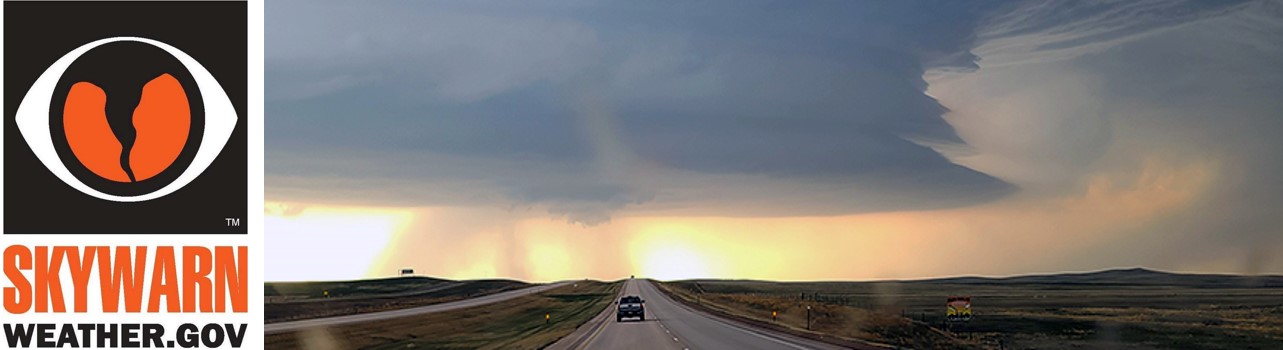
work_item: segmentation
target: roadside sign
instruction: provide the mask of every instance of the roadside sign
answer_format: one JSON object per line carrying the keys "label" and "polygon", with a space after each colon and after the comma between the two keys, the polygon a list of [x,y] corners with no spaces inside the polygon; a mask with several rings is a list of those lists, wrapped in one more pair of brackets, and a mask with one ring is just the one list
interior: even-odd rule
{"label": "roadside sign", "polygon": [[949,322],[964,322],[972,320],[971,297],[969,296],[950,296],[947,300],[947,310],[946,317]]}

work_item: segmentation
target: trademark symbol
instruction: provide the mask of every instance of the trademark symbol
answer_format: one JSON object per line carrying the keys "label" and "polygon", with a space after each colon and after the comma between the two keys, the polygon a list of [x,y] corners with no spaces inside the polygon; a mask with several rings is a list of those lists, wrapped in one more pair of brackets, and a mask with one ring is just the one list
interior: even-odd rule
{"label": "trademark symbol", "polygon": [[239,227],[240,225],[240,218],[225,218],[226,224],[229,227]]}

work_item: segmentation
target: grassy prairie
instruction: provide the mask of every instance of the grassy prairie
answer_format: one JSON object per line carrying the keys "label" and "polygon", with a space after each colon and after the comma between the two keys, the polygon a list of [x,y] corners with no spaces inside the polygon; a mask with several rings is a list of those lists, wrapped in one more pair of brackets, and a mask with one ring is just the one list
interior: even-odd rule
{"label": "grassy prairie", "polygon": [[[772,309],[780,311],[779,326],[796,329],[805,329],[805,305],[813,306],[813,329],[827,335],[916,348],[1055,349],[1112,348],[1145,349],[1278,349],[1283,342],[1283,285],[1280,278],[1250,279],[1237,276],[1179,275],[1143,270],[1120,270],[1083,277],[1040,276],[1020,279],[956,279],[898,282],[805,282],[791,283],[713,280],[665,282],[666,287],[685,298],[698,298],[705,306],[769,322]],[[944,323],[945,302],[948,295],[972,295],[974,320],[958,326]]]}
{"label": "grassy prairie", "polygon": [[[819,303],[799,298],[800,292],[795,293],[789,284],[779,284],[772,287],[775,293],[753,292],[701,292],[700,283],[689,281],[661,283],[660,288],[677,299],[687,304],[714,314],[735,319],[760,327],[769,328],[804,337],[856,348],[891,348],[895,346],[904,346],[916,349],[980,349],[979,345],[902,316],[897,312],[880,309],[872,309],[829,303]],[[809,330],[807,305],[811,307]]]}
{"label": "grassy prairie", "polygon": [[[470,308],[388,320],[292,333],[271,334],[266,337],[265,346],[270,349],[397,349],[416,348],[439,349],[539,349],[570,333],[611,304],[621,285],[617,282],[582,281],[575,284],[502,302]],[[551,315],[550,321],[545,322],[545,314]]]}
{"label": "grassy prairie", "polygon": [[[267,283],[265,289],[265,321],[269,323],[294,320],[390,310],[428,305],[453,301],[527,287],[527,283],[508,280],[481,280],[455,281],[418,277],[354,281]],[[324,297],[324,291],[329,291],[329,297]]]}

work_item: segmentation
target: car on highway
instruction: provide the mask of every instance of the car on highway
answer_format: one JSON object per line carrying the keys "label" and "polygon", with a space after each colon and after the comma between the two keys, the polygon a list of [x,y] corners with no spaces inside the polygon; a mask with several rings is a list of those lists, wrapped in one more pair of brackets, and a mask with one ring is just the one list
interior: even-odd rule
{"label": "car on highway", "polygon": [[645,301],[638,296],[623,296],[618,303],[617,312],[617,322],[622,322],[624,318],[637,318],[641,321],[645,321],[645,310],[644,305]]}

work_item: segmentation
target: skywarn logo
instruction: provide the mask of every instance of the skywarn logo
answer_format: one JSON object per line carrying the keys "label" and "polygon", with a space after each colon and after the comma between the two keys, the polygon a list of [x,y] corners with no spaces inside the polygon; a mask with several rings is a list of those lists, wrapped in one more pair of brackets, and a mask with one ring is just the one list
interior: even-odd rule
{"label": "skywarn logo", "polygon": [[250,96],[248,3],[239,1],[179,2],[12,2],[4,2],[3,74],[4,120],[0,151],[3,155],[0,230],[4,234],[245,234],[254,223],[247,217],[254,198],[250,183],[260,181],[261,175],[250,173],[252,154],[261,153],[260,142],[249,143],[256,114],[249,113]]}
{"label": "skywarn logo", "polygon": [[66,53],[43,72],[28,91],[17,109],[15,121],[23,137],[41,163],[63,182],[82,193],[104,200],[119,202],[147,201],[171,194],[194,180],[213,162],[229,139],[237,124],[236,111],[222,87],[206,68],[186,53],[166,43],[141,37],[112,37],[91,42]]}

